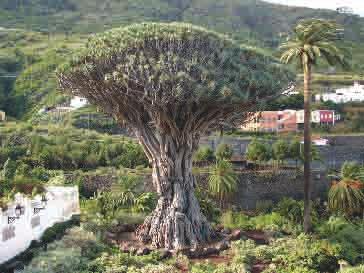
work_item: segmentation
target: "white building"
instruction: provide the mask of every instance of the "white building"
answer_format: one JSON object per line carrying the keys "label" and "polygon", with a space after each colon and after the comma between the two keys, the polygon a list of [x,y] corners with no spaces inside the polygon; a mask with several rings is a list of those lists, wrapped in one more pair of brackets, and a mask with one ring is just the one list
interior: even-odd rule
{"label": "white building", "polygon": [[316,96],[316,101],[321,101],[319,100],[327,101],[331,101],[335,103],[359,102],[360,102],[364,101],[364,85],[361,85],[357,82],[355,82],[354,85],[349,87],[337,89],[334,93],[325,93],[317,95]]}
{"label": "white building", "polygon": [[75,96],[75,97],[71,99],[70,103],[70,107],[76,109],[86,106],[88,103],[88,102],[86,98],[78,97],[80,96]]}
{"label": "white building", "polygon": [[30,246],[31,242],[39,240],[45,231],[56,223],[64,222],[70,220],[72,216],[80,214],[79,205],[79,196],[78,187],[63,187],[51,186],[46,188],[47,192],[45,194],[46,200],[44,204],[42,197],[38,195],[31,199],[21,194],[16,194],[14,201],[9,203],[6,210],[0,209],[0,264],[3,264],[24,251]]}
{"label": "white building", "polygon": [[[311,114],[311,122],[314,123],[320,123],[320,112],[318,111],[312,111]],[[299,110],[296,112],[297,122],[299,124],[303,124],[304,122],[304,110]]]}
{"label": "white building", "polygon": [[[333,110],[315,110],[311,112],[311,122],[317,124],[330,124],[334,125],[336,122],[340,121],[341,117],[340,114],[337,113]],[[298,110],[296,113],[297,124],[303,124],[304,122],[304,110]]]}

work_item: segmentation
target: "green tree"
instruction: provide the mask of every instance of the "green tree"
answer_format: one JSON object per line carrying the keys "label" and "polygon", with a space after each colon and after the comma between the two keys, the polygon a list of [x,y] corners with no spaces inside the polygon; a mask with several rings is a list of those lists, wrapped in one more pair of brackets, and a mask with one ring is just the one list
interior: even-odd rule
{"label": "green tree", "polygon": [[116,118],[118,122],[128,124],[142,145],[145,153],[153,169],[153,183],[156,187],[159,197],[158,205],[152,214],[137,231],[137,237],[144,242],[151,242],[155,247],[180,248],[209,241],[214,233],[206,218],[202,214],[194,193],[195,181],[192,172],[192,162],[193,154],[198,148],[200,137],[210,129],[216,129],[223,123],[232,123],[236,118],[244,120],[252,108],[286,89],[293,76],[284,66],[278,65],[273,58],[241,45],[218,33],[184,23],[144,23],[111,30],[93,37],[75,58],[63,66],[58,72],[59,83],[65,91],[76,91]]}
{"label": "green tree", "polygon": [[224,207],[226,197],[237,190],[237,176],[233,169],[232,165],[230,162],[223,160],[218,160],[210,175],[208,180],[209,182],[209,190],[211,194],[219,198],[220,202],[220,208]]}
{"label": "green tree", "polygon": [[313,67],[317,65],[319,59],[323,59],[333,66],[339,64],[346,66],[345,56],[335,44],[339,36],[342,31],[338,25],[334,22],[321,19],[300,20],[293,31],[293,35],[286,42],[281,45],[280,49],[284,51],[281,56],[281,61],[287,64],[295,61],[299,64],[303,71],[304,77],[304,202],[305,206],[304,221],[304,231],[308,233],[311,229],[310,205],[311,195],[311,98],[312,94],[311,90],[312,72]]}
{"label": "green tree", "polygon": [[292,140],[289,145],[289,157],[296,162],[296,169],[298,169],[298,164],[301,159],[301,143],[299,139],[297,138],[296,138]]}
{"label": "green tree", "polygon": [[215,155],[216,155],[217,160],[230,160],[233,154],[233,150],[231,146],[232,145],[226,144],[219,144],[216,151]]}
{"label": "green tree", "polygon": [[328,200],[329,208],[333,211],[339,212],[344,214],[349,217],[355,213],[359,213],[363,211],[364,201],[364,194],[362,190],[364,187],[363,180],[364,182],[364,168],[356,162],[350,162],[346,161],[342,166],[339,175],[329,175],[329,177],[332,177],[336,180],[330,188],[328,196]]}
{"label": "green tree", "polygon": [[254,138],[249,144],[247,148],[246,158],[251,161],[260,163],[265,162],[266,162],[272,159],[272,151],[269,145],[264,141],[259,141],[258,139]]}
{"label": "green tree", "polygon": [[277,164],[282,164],[284,161],[285,160],[289,158],[289,146],[286,140],[281,139],[272,144],[273,158],[279,163]]}

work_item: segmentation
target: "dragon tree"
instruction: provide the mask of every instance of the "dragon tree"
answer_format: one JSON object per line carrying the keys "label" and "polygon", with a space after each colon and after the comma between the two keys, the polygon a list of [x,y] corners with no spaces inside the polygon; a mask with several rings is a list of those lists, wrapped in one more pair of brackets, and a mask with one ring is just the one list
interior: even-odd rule
{"label": "dragon tree", "polygon": [[58,71],[59,84],[63,90],[86,97],[91,102],[110,114],[120,123],[127,123],[141,144],[153,169],[153,183],[159,197],[156,209],[136,231],[139,239],[156,247],[175,249],[194,246],[208,242],[215,236],[214,232],[201,210],[194,193],[196,182],[192,172],[192,154],[197,150],[201,136],[212,128],[220,128],[221,123],[233,122],[240,119],[242,122],[257,105],[283,91],[293,76],[275,60],[251,48],[242,46],[223,35],[192,25],[180,23],[144,23],[111,30],[90,38],[84,49]]}

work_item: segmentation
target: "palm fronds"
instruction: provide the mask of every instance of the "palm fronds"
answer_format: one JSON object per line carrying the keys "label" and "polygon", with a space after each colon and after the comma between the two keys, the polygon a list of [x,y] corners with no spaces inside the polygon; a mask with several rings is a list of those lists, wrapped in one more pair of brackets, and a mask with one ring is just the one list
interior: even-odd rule
{"label": "palm fronds", "polygon": [[339,182],[334,184],[329,191],[328,200],[329,209],[333,211],[337,211],[338,212],[343,213],[348,216],[350,216],[356,213],[360,213],[364,207],[364,195],[361,188],[360,182],[347,180],[343,180]]}
{"label": "palm fronds", "polygon": [[233,169],[232,165],[230,162],[223,160],[218,160],[216,164],[209,177],[209,189],[212,194],[216,196],[220,197],[220,203],[228,195],[235,191],[237,187],[237,176]]}

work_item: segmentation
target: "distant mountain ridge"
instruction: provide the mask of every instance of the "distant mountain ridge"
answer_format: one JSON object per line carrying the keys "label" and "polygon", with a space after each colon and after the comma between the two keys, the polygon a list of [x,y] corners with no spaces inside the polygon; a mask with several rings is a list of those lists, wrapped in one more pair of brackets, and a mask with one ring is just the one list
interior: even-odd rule
{"label": "distant mountain ridge", "polygon": [[7,27],[14,27],[54,33],[90,33],[102,31],[106,29],[135,22],[146,21],[185,21],[211,28],[221,32],[225,32],[240,40],[247,40],[247,34],[260,40],[267,41],[277,40],[277,36],[287,33],[300,18],[319,17],[336,20],[346,27],[346,39],[357,42],[364,42],[364,19],[354,15],[342,14],[329,10],[320,10],[298,7],[291,7],[255,0],[224,0],[220,1],[210,0],[110,0],[103,1],[94,0],[0,0],[0,26]]}

